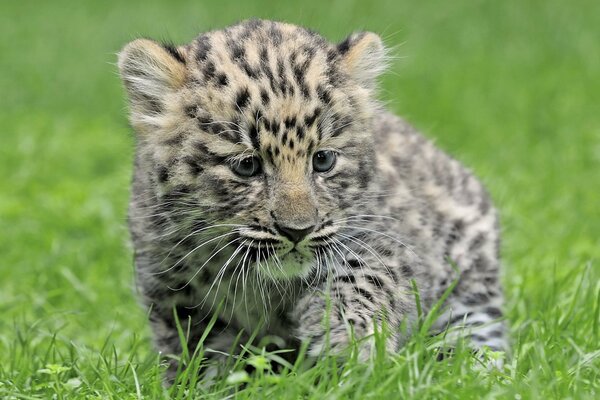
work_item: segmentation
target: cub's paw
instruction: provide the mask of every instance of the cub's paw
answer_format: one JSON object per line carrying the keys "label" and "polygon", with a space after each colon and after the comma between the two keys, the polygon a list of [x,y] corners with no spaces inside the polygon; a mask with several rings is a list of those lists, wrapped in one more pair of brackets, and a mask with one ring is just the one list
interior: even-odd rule
{"label": "cub's paw", "polygon": [[368,358],[373,347],[373,333],[372,324],[368,324],[363,317],[358,318],[354,315],[346,315],[340,305],[332,304],[328,307],[327,302],[322,297],[314,296],[308,301],[302,302],[294,313],[294,317],[298,324],[295,335],[302,341],[308,342],[308,356],[317,357],[325,355],[346,356],[356,348],[359,352],[359,358],[364,359]]}

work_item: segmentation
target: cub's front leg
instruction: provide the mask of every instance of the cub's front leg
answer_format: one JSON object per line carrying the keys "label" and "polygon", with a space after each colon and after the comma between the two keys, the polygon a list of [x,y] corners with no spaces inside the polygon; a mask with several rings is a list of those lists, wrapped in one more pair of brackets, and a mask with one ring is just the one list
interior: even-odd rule
{"label": "cub's front leg", "polygon": [[386,262],[379,257],[361,255],[359,259],[350,257],[345,260],[344,266],[319,287],[307,292],[297,304],[293,313],[294,320],[299,322],[295,334],[300,340],[309,342],[308,355],[315,357],[323,354],[342,355],[354,339],[358,342],[359,356],[363,360],[368,358],[374,348],[374,333],[376,328],[381,329],[384,320],[389,329],[386,341],[386,347],[389,352],[397,349],[402,339],[398,329],[403,320],[407,320],[409,327],[416,314],[415,299],[409,279],[399,266]]}
{"label": "cub's front leg", "polygon": [[[200,309],[189,305],[193,302],[175,303],[171,308],[154,304],[150,309],[149,317],[156,346],[163,356],[168,364],[168,368],[165,376],[167,385],[174,383],[178,371],[186,369],[191,357],[198,351],[197,346],[202,345],[202,357],[209,361],[201,365],[200,369],[207,377],[221,372],[218,367],[227,365],[227,354],[234,352],[239,348],[239,342],[245,343],[246,338],[239,335],[239,330],[234,324],[214,314],[206,313]],[[180,365],[184,352],[189,356],[183,359],[184,363]],[[178,329],[178,324],[181,330],[181,334]],[[199,343],[203,337],[203,342]]]}

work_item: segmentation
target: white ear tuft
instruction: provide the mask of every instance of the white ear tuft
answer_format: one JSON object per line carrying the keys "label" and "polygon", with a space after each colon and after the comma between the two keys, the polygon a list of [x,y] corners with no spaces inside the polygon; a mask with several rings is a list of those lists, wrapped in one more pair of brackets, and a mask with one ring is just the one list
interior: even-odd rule
{"label": "white ear tuft", "polygon": [[173,92],[184,84],[186,73],[185,60],[180,50],[146,39],[138,39],[126,45],[118,55],[118,65],[121,77],[128,94],[133,118],[159,114],[163,108],[163,100],[167,94]]}
{"label": "white ear tuft", "polygon": [[360,85],[370,89],[376,87],[376,79],[386,68],[386,63],[385,50],[381,38],[376,34],[369,32],[359,32],[351,35],[338,45],[338,51],[340,52],[345,69]]}

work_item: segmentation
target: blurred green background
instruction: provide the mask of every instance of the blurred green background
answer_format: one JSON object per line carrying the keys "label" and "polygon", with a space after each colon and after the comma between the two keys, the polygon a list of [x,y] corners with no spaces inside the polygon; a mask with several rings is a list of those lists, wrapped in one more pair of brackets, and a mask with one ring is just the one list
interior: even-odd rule
{"label": "blurred green background", "polygon": [[[190,1],[1,1],[0,6],[0,388],[26,384],[27,378],[44,365],[45,342],[55,339],[75,346],[83,359],[92,360],[108,339],[125,358],[132,347],[133,331],[144,338],[136,352],[151,355],[144,313],[137,306],[132,289],[132,260],[126,227],[126,211],[134,140],[127,123],[124,97],[117,74],[115,53],[127,42],[140,36],[185,43],[204,30],[216,29],[249,17],[279,19],[309,27],[338,42],[352,31],[365,29],[379,33],[397,58],[383,79],[381,96],[390,109],[404,116],[443,148],[466,163],[486,182],[501,212],[504,235],[505,282],[513,340],[543,341],[539,359],[548,358],[547,371],[534,376],[524,369],[515,390],[550,387],[576,390],[598,378],[598,303],[600,299],[600,4],[597,0],[561,1],[386,1]],[[571,367],[592,353],[585,367],[590,369],[561,383],[555,371],[568,375]]]}

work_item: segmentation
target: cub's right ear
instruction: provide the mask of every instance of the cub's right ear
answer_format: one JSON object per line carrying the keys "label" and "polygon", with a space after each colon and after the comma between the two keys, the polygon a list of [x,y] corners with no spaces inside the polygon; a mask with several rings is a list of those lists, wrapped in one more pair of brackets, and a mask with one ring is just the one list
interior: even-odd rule
{"label": "cub's right ear", "polygon": [[127,44],[118,55],[118,65],[121,78],[127,91],[130,105],[132,122],[141,122],[161,113],[164,107],[165,98],[183,85],[186,75],[185,54],[183,49],[161,44],[147,39],[137,39]]}

